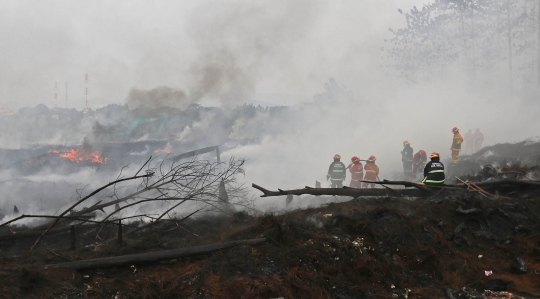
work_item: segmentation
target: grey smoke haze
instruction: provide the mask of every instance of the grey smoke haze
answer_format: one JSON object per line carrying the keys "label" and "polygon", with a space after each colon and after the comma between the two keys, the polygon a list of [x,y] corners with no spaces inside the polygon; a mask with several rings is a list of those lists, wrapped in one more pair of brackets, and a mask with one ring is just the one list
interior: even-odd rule
{"label": "grey smoke haze", "polygon": [[[404,85],[384,68],[380,49],[389,35],[388,28],[402,27],[406,23],[396,9],[408,10],[414,5],[420,8],[425,1],[416,0],[352,1],[134,1],[106,2],[59,1],[52,3],[21,1],[0,4],[0,22],[3,39],[0,60],[0,106],[15,108],[43,103],[53,107],[54,81],[59,81],[59,106],[64,106],[64,82],[69,81],[69,107],[82,107],[84,96],[84,72],[90,75],[89,90],[92,106],[113,103],[146,104],[160,106],[185,107],[192,103],[232,106],[252,100],[255,94],[271,93],[313,95],[322,91],[323,85],[332,76],[354,93],[354,97],[323,105],[299,106],[292,122],[270,124],[283,133],[270,136],[262,128],[269,123],[263,114],[251,122],[237,121],[231,138],[264,136],[262,143],[233,149],[223,154],[247,159],[246,181],[258,183],[272,189],[301,187],[323,180],[332,156],[339,152],[346,163],[354,154],[364,159],[373,154],[377,156],[382,178],[388,178],[401,168],[400,153],[402,140],[409,140],[415,150],[439,151],[444,159],[450,154],[451,128],[457,126],[464,131],[478,127],[486,134],[486,144],[519,141],[538,133],[537,106],[515,88],[515,94],[500,91],[501,74],[485,74],[473,84],[458,71],[442,81],[435,80],[415,85]],[[208,114],[198,122],[181,132],[180,137],[189,140],[216,132],[209,124],[214,114]],[[94,122],[87,122],[89,130]]]}
{"label": "grey smoke haze", "polygon": [[423,1],[346,1],[329,3],[325,1],[128,1],[109,2],[105,1],[59,1],[51,2],[15,1],[1,3],[0,20],[3,41],[0,47],[3,54],[0,58],[0,103],[13,109],[44,103],[50,107],[54,106],[54,81],[59,83],[59,105],[64,107],[64,83],[69,82],[68,107],[84,107],[84,74],[89,73],[89,93],[91,106],[123,102],[131,88],[149,90],[159,86],[167,86],[184,91],[189,94],[221,98],[225,100],[247,97],[253,93],[292,93],[309,95],[331,76],[336,77],[349,86],[354,86],[369,75],[360,75],[359,71],[378,64],[373,58],[379,56],[380,35],[395,23],[404,23],[395,19],[395,7],[421,3]]}

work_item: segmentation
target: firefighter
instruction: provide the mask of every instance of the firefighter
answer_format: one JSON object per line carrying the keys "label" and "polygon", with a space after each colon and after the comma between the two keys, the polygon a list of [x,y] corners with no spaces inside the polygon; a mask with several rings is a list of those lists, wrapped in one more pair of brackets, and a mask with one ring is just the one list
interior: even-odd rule
{"label": "firefighter", "polygon": [[453,163],[457,165],[459,157],[460,150],[461,152],[461,147],[463,140],[463,138],[459,132],[459,129],[455,126],[452,130],[453,134],[454,134],[452,146],[451,145],[452,157]]}
{"label": "firefighter", "polygon": [[443,185],[445,178],[444,169],[444,165],[440,162],[440,158],[438,153],[434,152],[430,155],[431,161],[427,163],[424,169],[424,178],[422,182],[427,185]]}
{"label": "firefighter", "polygon": [[[366,173],[364,179],[364,180],[369,181],[378,181],[379,168],[375,163],[376,157],[372,155],[369,158],[366,162],[365,166],[364,167]],[[372,183],[368,183],[364,182],[362,188],[367,188],[370,184],[370,188],[374,188],[376,184]]]}
{"label": "firefighter", "polygon": [[351,174],[351,177],[350,188],[362,188],[362,184],[361,179],[362,181],[364,176],[363,171],[363,166],[361,162],[360,164],[360,160],[361,159],[356,156],[355,156],[351,158],[352,163],[348,167]]}
{"label": "firefighter", "polygon": [[474,152],[479,152],[477,151],[481,150],[483,141],[484,141],[484,137],[483,133],[480,132],[478,128],[476,128],[474,135]]}
{"label": "firefighter", "polygon": [[327,176],[327,180],[330,179],[331,181],[331,187],[333,188],[337,188],[337,187],[341,188],[346,177],[346,167],[341,161],[340,163],[340,158],[341,158],[339,154],[334,155],[334,162],[332,162],[329,168]]}
{"label": "firefighter", "polygon": [[471,129],[468,129],[468,132],[463,135],[464,139],[465,149],[465,153],[468,154],[474,154],[474,142],[475,142],[473,133],[472,133]]}
{"label": "firefighter", "polygon": [[425,151],[423,150],[418,151],[413,157],[413,173],[415,177],[424,167],[427,161],[427,155]]}
{"label": "firefighter", "polygon": [[409,179],[413,177],[412,175],[413,161],[413,149],[408,141],[403,141],[403,146],[404,148],[402,152],[401,150],[404,175],[405,179]]}

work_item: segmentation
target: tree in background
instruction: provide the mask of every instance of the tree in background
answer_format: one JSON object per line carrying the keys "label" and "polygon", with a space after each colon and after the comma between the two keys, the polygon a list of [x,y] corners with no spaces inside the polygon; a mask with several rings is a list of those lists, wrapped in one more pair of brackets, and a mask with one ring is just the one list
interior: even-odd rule
{"label": "tree in background", "polygon": [[[384,58],[388,61],[386,65],[395,74],[412,82],[424,82],[434,79],[444,79],[453,74],[466,74],[473,82],[482,74],[500,74],[500,76],[483,76],[482,78],[494,78],[498,81],[506,81],[511,88],[513,81],[523,86],[540,85],[540,24],[538,16],[540,0],[434,0],[420,9],[413,7],[408,13],[398,9],[399,13],[405,17],[406,27],[397,29],[389,29],[392,34],[392,38],[384,40],[389,46],[383,48]],[[490,82],[497,85],[502,82]]]}

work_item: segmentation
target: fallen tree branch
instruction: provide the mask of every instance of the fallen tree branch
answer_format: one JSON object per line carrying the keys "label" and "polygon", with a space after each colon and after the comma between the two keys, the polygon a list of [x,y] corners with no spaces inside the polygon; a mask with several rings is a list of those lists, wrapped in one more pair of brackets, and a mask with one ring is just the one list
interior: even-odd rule
{"label": "fallen tree branch", "polygon": [[[266,197],[292,195],[302,195],[306,194],[311,195],[325,195],[348,196],[355,198],[366,196],[375,196],[379,197],[396,196],[393,192],[391,193],[386,189],[358,189],[345,187],[343,188],[309,188],[289,190],[270,191],[256,184],[252,184],[252,187],[259,190],[264,194],[260,197]],[[425,190],[411,189],[392,189],[392,191],[397,191],[401,196],[420,197],[426,195]]]}
{"label": "fallen tree branch", "polygon": [[203,154],[216,150],[218,150],[218,146],[212,146],[208,147],[191,151],[174,156],[169,158],[176,162],[182,159],[187,158],[194,157],[198,155]]}
{"label": "fallen tree branch", "polygon": [[[0,238],[0,242],[24,238],[28,237],[32,237],[39,236],[44,233],[44,230],[39,231],[29,230],[28,231],[16,232],[18,233],[7,235],[1,235]],[[71,231],[69,226],[64,226],[66,227],[59,227],[49,230],[48,234],[53,234],[58,233],[67,232]],[[103,224],[91,224],[89,225],[83,225],[85,229],[94,228],[98,227],[99,226]]]}
{"label": "fallen tree branch", "polygon": [[480,187],[496,187],[504,185],[512,185],[525,186],[540,187],[540,182],[531,181],[514,179],[505,179],[501,180],[497,180],[481,182],[475,182],[474,184]]}
{"label": "fallen tree branch", "polygon": [[256,239],[251,239],[234,241],[184,248],[163,251],[129,255],[96,259],[62,263],[43,266],[44,269],[57,268],[69,268],[77,270],[88,269],[102,268],[141,263],[153,263],[165,260],[208,254],[218,250],[226,249],[240,245],[257,245],[266,242],[266,238],[260,238]]}
{"label": "fallen tree branch", "polygon": [[97,189],[85,197],[81,199],[74,204],[59,215],[57,218],[45,231],[36,241],[32,246],[29,251],[29,253],[38,245],[41,240],[58,222],[63,216],[69,212],[74,208],[84,201],[110,186],[114,185],[120,182],[136,179],[141,178],[146,178],[151,176],[151,174],[147,174],[147,175],[136,176],[127,178],[119,179],[118,179],[103,186]]}
{"label": "fallen tree branch", "polygon": [[72,262],[72,260],[56,253],[51,250],[47,247],[45,247],[47,251],[56,256],[63,259],[68,261],[71,262]]}
{"label": "fallen tree branch", "polygon": [[[162,217],[167,213],[163,213],[160,217],[149,223],[147,223],[147,224],[130,231],[125,234],[126,236],[134,232],[139,231],[145,229],[154,225],[159,221],[163,219],[160,218]],[[189,214],[181,219],[179,219],[175,220],[177,224],[181,222],[182,222],[203,209],[201,208]]]}
{"label": "fallen tree branch", "polygon": [[[4,226],[24,218],[50,218],[55,219],[59,217],[60,216],[44,215],[26,215],[24,214],[20,216],[4,223],[0,225],[0,228]],[[62,216],[61,219],[65,219],[70,220],[87,222],[96,223],[103,223],[106,221],[96,221],[87,219],[91,217],[80,216],[76,217],[66,216]]]}
{"label": "fallen tree branch", "polygon": [[406,181],[391,181],[387,180],[379,181],[369,181],[361,180],[361,182],[378,184],[393,185],[401,185],[407,187],[412,187],[423,190],[429,192],[433,192],[434,190],[427,186],[423,184]]}
{"label": "fallen tree branch", "polygon": [[135,174],[134,177],[136,177],[143,168],[152,160],[152,156],[149,157],[149,158],[140,168]]}

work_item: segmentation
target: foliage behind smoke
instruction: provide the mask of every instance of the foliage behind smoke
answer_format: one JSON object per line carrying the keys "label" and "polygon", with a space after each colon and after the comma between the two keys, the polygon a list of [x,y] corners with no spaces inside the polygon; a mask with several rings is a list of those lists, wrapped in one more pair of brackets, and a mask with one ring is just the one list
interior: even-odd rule
{"label": "foliage behind smoke", "polygon": [[512,83],[531,88],[537,85],[540,79],[540,71],[538,67],[540,27],[537,1],[523,0],[495,0],[461,1],[431,0],[419,9],[415,6],[408,12],[398,9],[407,22],[405,27],[391,30],[392,38],[383,40],[389,45],[384,48],[385,57],[389,59],[388,65],[396,74],[413,82],[431,82],[465,76],[467,81],[481,78],[482,83],[494,85],[501,84],[504,89],[512,88]]}
{"label": "foliage behind smoke", "polygon": [[130,89],[127,101],[128,106],[132,109],[136,108],[142,105],[152,107],[164,107],[185,108],[191,103],[184,91],[164,86],[160,86],[150,90],[146,90],[134,88]]}

